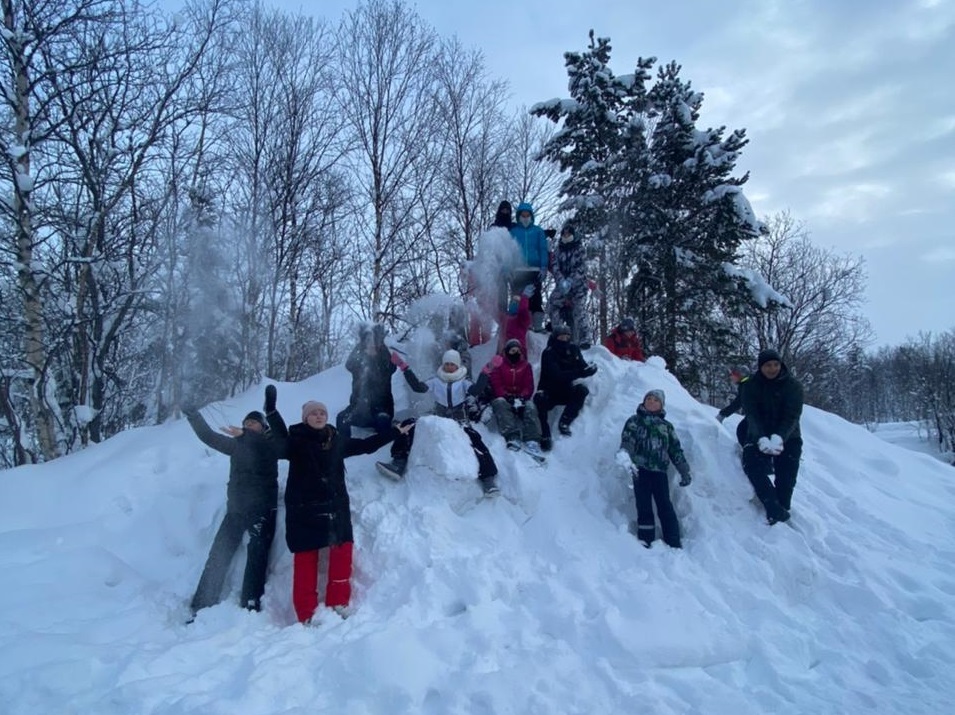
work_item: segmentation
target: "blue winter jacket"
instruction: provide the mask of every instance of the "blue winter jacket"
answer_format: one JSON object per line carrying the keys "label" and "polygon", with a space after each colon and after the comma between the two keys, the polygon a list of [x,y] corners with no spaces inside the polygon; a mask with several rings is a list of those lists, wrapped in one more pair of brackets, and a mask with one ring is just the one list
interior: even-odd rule
{"label": "blue winter jacket", "polygon": [[520,248],[526,266],[544,269],[548,268],[549,259],[547,238],[542,228],[534,224],[534,214],[531,204],[525,202],[518,205],[515,213],[518,218],[521,212],[526,211],[531,212],[531,224],[525,229],[518,220],[510,229],[510,233]]}

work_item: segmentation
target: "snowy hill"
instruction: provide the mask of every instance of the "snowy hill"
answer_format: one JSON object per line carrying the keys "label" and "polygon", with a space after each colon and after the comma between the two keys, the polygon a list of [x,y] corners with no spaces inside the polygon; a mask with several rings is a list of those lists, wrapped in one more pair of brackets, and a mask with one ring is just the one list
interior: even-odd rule
{"label": "snowy hill", "polygon": [[[480,502],[467,447],[437,420],[424,420],[404,484],[381,479],[372,465],[388,451],[347,462],[356,534],[355,614],[346,620],[324,610],[316,627],[296,624],[290,601],[291,563],[280,521],[262,614],[240,610],[233,597],[184,626],[187,606],[224,507],[228,459],[203,447],[184,421],[131,430],[81,453],[48,464],[0,473],[0,711],[12,715],[118,714],[495,713],[955,713],[955,531],[953,470],[936,460],[892,445],[831,415],[808,408],[802,420],[805,448],[790,525],[766,526],[739,465],[731,418],[721,427],[712,408],[696,403],[658,362],[623,364],[598,346],[587,353],[600,367],[572,438],[558,439],[547,466],[537,468],[526,455],[508,452],[496,432],[486,437],[500,467],[503,498]],[[672,490],[684,533],[684,550],[643,549],[626,527],[635,514],[629,481],[612,462],[623,424],[647,389],[665,388],[668,415],[676,425],[695,476],[691,487]],[[335,411],[347,403],[349,376],[339,367],[298,384],[279,384],[279,408],[291,424],[305,399],[322,399]],[[260,387],[233,401],[205,408],[212,425],[235,423],[262,402]],[[396,375],[395,394],[407,401],[404,382]],[[230,583],[238,589],[240,556]]]}

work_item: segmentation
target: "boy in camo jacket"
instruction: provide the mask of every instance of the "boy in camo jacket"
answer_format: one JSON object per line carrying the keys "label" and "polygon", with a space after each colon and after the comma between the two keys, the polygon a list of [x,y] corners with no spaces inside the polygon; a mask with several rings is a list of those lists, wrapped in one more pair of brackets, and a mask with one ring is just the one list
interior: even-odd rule
{"label": "boy in camo jacket", "polygon": [[667,469],[671,461],[681,476],[680,486],[685,487],[691,483],[691,472],[673,425],[665,419],[665,392],[658,388],[647,392],[642,403],[627,421],[622,432],[620,449],[617,454],[617,461],[632,474],[637,513],[637,535],[646,547],[650,548],[655,537],[654,503],[659,518],[664,542],[674,548],[681,548],[680,526],[670,498]]}

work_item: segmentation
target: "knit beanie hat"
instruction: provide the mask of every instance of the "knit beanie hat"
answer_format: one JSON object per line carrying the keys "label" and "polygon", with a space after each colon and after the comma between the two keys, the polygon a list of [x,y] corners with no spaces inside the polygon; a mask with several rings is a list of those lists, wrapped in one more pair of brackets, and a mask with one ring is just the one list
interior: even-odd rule
{"label": "knit beanie hat", "polygon": [[758,368],[760,368],[767,362],[775,360],[781,362],[781,358],[779,353],[776,349],[769,348],[761,351],[758,355]]}
{"label": "knit beanie hat", "polygon": [[569,326],[565,324],[558,324],[552,328],[552,335],[556,338],[557,336],[566,335],[571,336],[572,332]]}
{"label": "knit beanie hat", "polygon": [[446,351],[443,355],[442,360],[442,364],[447,363],[451,363],[460,368],[462,364],[460,353],[457,350],[451,349]]}
{"label": "knit beanie hat", "polygon": [[646,402],[647,397],[654,396],[659,400],[661,404],[661,408],[665,407],[665,394],[664,390],[660,389],[651,389],[645,394],[643,402]]}
{"label": "knit beanie hat", "polygon": [[302,408],[302,422],[306,422],[309,415],[314,412],[320,410],[324,410],[327,416],[328,412],[326,405],[324,403],[316,401],[307,401]]}
{"label": "knit beanie hat", "polygon": [[243,419],[243,423],[250,420],[255,421],[261,424],[264,430],[268,429],[268,425],[264,416],[260,411],[250,411]]}
{"label": "knit beanie hat", "polygon": [[635,324],[632,318],[625,318],[620,322],[619,327],[622,333],[623,332],[635,331]]}

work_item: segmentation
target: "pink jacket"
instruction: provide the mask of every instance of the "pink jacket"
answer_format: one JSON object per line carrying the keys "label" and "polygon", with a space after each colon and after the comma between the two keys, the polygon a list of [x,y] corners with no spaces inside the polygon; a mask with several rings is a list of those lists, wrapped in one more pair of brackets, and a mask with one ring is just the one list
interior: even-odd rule
{"label": "pink jacket", "polygon": [[534,390],[534,379],[532,366],[523,356],[518,363],[511,363],[505,359],[488,373],[492,393],[495,398],[502,397],[514,397],[527,400],[532,397]]}

